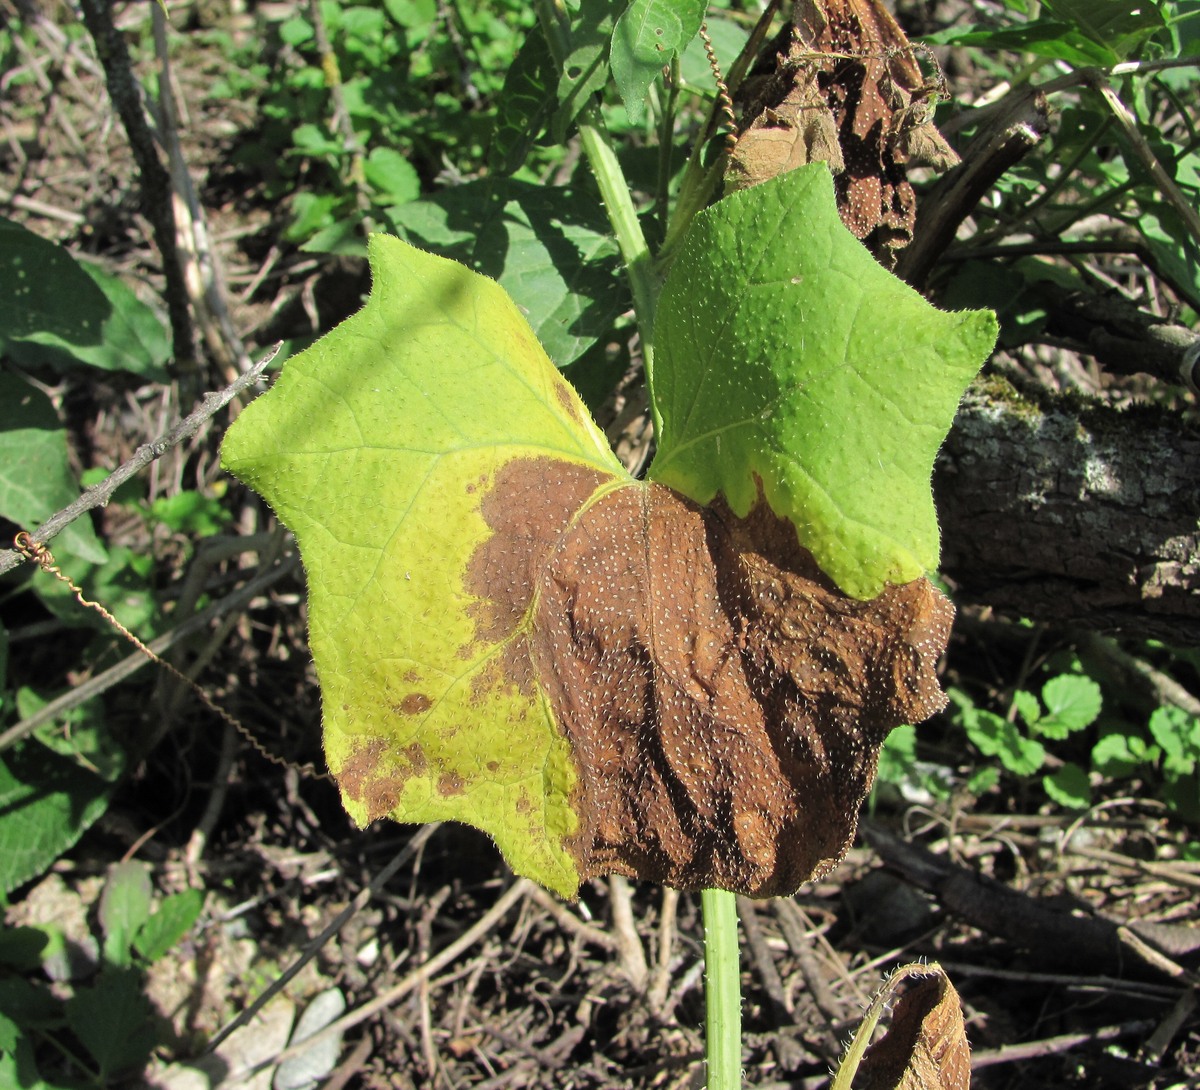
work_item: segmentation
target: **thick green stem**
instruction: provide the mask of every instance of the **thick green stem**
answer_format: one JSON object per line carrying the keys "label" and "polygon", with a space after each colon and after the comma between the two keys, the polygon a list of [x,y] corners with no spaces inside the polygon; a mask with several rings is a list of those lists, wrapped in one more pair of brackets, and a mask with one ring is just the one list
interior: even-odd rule
{"label": "thick green stem", "polygon": [[[606,211],[624,261],[631,288],[642,348],[646,377],[651,390],[650,402],[656,436],[661,434],[661,420],[653,399],[653,339],[655,306],[660,285],[654,272],[651,254],[640,224],[629,187],[603,124],[598,107],[593,104],[583,110],[576,120],[582,147],[597,182]],[[539,20],[553,56],[560,69],[569,48],[565,15],[557,0],[539,0],[536,4]]]}
{"label": "thick green stem", "polygon": [[736,901],[733,892],[706,888],[701,894],[705,944],[706,984],[706,1016],[707,1090],[738,1090],[741,1086],[741,999]]}
{"label": "thick green stem", "polygon": [[625,263],[633,296],[635,312],[644,349],[647,355],[647,371],[649,375],[655,305],[659,286],[653,273],[650,250],[644,236],[630,192],[616,155],[601,124],[597,107],[590,106],[580,116],[578,127],[582,146],[598,184],[608,217]]}

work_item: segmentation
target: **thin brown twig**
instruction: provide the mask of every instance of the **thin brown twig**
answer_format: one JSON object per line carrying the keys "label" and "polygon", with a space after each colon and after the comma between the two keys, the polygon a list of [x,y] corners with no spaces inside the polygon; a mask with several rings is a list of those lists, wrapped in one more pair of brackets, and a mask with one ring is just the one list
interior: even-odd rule
{"label": "thin brown twig", "polygon": [[[374,878],[366,888],[359,891],[351,903],[336,915],[325,928],[306,945],[296,959],[265,991],[215,1034],[208,1044],[207,1052],[211,1054],[233,1033],[250,1022],[268,1002],[283,989],[342,927],[378,893],[399,869],[423,847],[441,825],[433,822],[419,829],[408,842]],[[313,1039],[305,1038],[306,1044]]]}
{"label": "thin brown twig", "polygon": [[315,1034],[259,1062],[248,1077],[273,1068],[285,1059],[311,1048],[326,1039],[341,1035],[396,1003],[415,989],[421,981],[431,977],[494,929],[513,907],[528,896],[533,884],[529,879],[521,878],[514,882],[478,921],[445,947],[390,988],[326,1026]]}
{"label": "thin brown twig", "polygon": [[[88,511],[107,504],[119,486],[184,440],[195,434],[203,424],[259,379],[266,368],[279,352],[281,342],[248,371],[224,389],[206,396],[200,406],[161,437],[139,447],[131,458],[116,469],[103,481],[83,492],[78,499],[51,516],[29,534],[30,541],[39,545],[48,543],[67,526]],[[25,560],[17,549],[0,550],[0,575],[15,568]]]}
{"label": "thin brown twig", "polygon": [[[77,685],[0,734],[0,752],[7,750],[41,726],[91,698],[101,694],[152,662],[139,650],[103,672]],[[233,610],[241,609],[275,583],[299,568],[299,556],[293,553],[277,565],[257,575],[237,590],[184,621],[178,626],[145,645],[158,656],[179,642],[204,629],[213,620]]]}

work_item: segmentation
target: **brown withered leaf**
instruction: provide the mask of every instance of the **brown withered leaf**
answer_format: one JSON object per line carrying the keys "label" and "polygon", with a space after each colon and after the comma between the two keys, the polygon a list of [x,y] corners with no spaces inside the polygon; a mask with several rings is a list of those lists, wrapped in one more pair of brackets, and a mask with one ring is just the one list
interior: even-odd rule
{"label": "brown withered leaf", "polygon": [[719,887],[761,897],[792,893],[805,880],[833,869],[848,847],[886,735],[897,724],[922,720],[945,704],[934,669],[948,637],[953,607],[926,579],[889,589],[872,601],[844,597],[820,572],[790,526],[761,503],[742,521],[719,502],[705,509],[660,484],[630,483],[611,488],[586,505],[603,480],[594,469],[537,457],[511,462],[498,473],[481,508],[491,533],[472,557],[467,586],[477,599],[472,616],[481,636],[506,643],[495,674],[531,691],[540,686],[572,750],[578,775],[570,801],[580,825],[568,844],[582,879],[611,871],[684,889]]}
{"label": "brown withered leaf", "polygon": [[907,178],[908,165],[928,165],[944,171],[959,159],[932,123],[932,107],[946,91],[940,81],[926,81],[911,44],[880,0],[797,0],[792,23],[769,48],[765,60],[772,72],[748,79],[741,97],[749,120],[733,152],[727,182],[736,189],[759,183],[779,172],[812,161],[827,161],[834,172],[842,221],[888,266],[896,253],[911,241],[916,209],[915,195]]}
{"label": "brown withered leaf", "polygon": [[939,965],[908,965],[888,979],[889,990],[903,979],[912,980],[894,1007],[891,1023],[884,1037],[870,1046],[861,1060],[854,1083],[856,1090],[970,1090],[970,1048],[965,1033],[960,1000],[952,984]]}

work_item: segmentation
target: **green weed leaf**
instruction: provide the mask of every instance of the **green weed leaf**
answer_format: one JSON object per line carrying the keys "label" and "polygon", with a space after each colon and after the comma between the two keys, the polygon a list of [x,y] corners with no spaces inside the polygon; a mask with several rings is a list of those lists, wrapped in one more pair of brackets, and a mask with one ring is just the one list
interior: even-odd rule
{"label": "green weed leaf", "polygon": [[888,584],[904,584],[936,568],[939,552],[938,528],[930,486],[933,460],[953,420],[960,397],[990,351],[997,334],[990,312],[942,313],[877,264],[842,224],[836,209],[832,181],[825,164],[814,164],[727,197],[698,216],[668,278],[658,307],[653,393],[663,424],[651,477],[706,505],[720,491],[738,516],[746,515],[762,492],[774,513],[794,523],[801,542],[845,594],[871,599]]}
{"label": "green weed leaf", "polygon": [[138,931],[134,941],[134,949],[145,961],[154,962],[164,956],[192,927],[203,909],[204,897],[202,890],[188,889],[166,897],[154,913],[148,918]]}
{"label": "green weed leaf", "polygon": [[1116,779],[1131,776],[1142,766],[1156,760],[1159,753],[1157,747],[1149,745],[1143,736],[1119,730],[1113,730],[1102,735],[1093,747],[1091,755],[1092,767],[1106,778]]}
{"label": "green weed leaf", "polygon": [[1158,708],[1151,716],[1148,724],[1150,733],[1161,748],[1164,769],[1179,774],[1188,774],[1192,772],[1200,755],[1200,719],[1175,706],[1168,705]]}
{"label": "green weed leaf", "polygon": [[506,75],[497,107],[498,118],[488,155],[489,170],[495,175],[509,175],[518,170],[544,129],[554,107],[555,67],[545,36],[538,27],[534,27],[527,35]]}
{"label": "green weed leaf", "polygon": [[115,1075],[136,1071],[146,1063],[154,1044],[154,1033],[149,1002],[143,992],[140,975],[132,970],[110,966],[103,969],[92,987],[77,989],[75,995],[65,1004],[68,1024],[99,1067],[101,1086]]}
{"label": "green weed leaf", "polygon": [[549,356],[561,368],[579,358],[599,337],[611,329],[614,318],[630,304],[618,275],[617,252],[602,213],[591,195],[575,187],[540,186],[508,179],[496,179],[464,184],[393,210],[389,224],[410,242],[456,260],[499,281],[523,313]]}
{"label": "green weed leaf", "polygon": [[610,55],[611,70],[631,123],[638,124],[644,119],[646,98],[649,87],[676,55],[681,53],[698,32],[707,6],[706,0],[633,0],[618,19],[613,31]]}
{"label": "green weed leaf", "polygon": [[[0,373],[0,515],[21,527],[31,529],[57,510],[78,499],[79,491],[69,467],[66,430],[62,427],[48,396],[15,375]],[[93,563],[102,563],[107,557],[88,519],[84,517],[75,521],[60,534],[54,547]]]}
{"label": "green weed leaf", "polygon": [[1045,761],[1045,749],[1039,742],[1024,737],[1014,724],[991,712],[981,709],[972,709],[972,714],[964,718],[963,722],[969,738],[985,756],[998,758],[1007,770],[1021,776],[1033,775]]}
{"label": "green weed leaf", "polygon": [[60,368],[82,363],[106,370],[127,371],[155,381],[166,381],[165,363],[171,353],[170,338],[160,318],[123,283],[89,263],[77,261],[67,250],[0,216],[0,349],[16,362],[29,366],[49,365]]}
{"label": "green weed leaf", "polygon": [[1034,694],[1023,690],[1019,690],[1013,693],[1013,703],[1018,713],[1027,725],[1031,726],[1038,722],[1042,715],[1041,705]]}
{"label": "green weed leaf", "polygon": [[1043,787],[1049,797],[1059,805],[1069,809],[1079,810],[1086,809],[1091,803],[1091,790],[1086,771],[1075,763],[1068,762],[1053,774],[1043,777]]}
{"label": "green weed leaf", "polygon": [[107,880],[100,898],[98,916],[104,935],[104,957],[110,964],[123,967],[129,965],[134,937],[150,917],[152,898],[152,890],[148,868],[140,861],[126,861],[115,865],[110,869]]}
{"label": "green weed leaf", "polygon": [[551,121],[551,133],[556,142],[563,142],[571,124],[596,93],[602,90],[609,78],[609,49],[614,23],[622,6],[622,0],[587,0],[571,6],[566,57],[558,79],[557,94],[558,107]]}
{"label": "green weed leaf", "polygon": [[25,746],[16,751],[7,751],[0,760],[0,812],[5,816],[0,828],[0,894],[6,894],[43,871],[78,840],[82,833],[106,810],[110,786],[98,777],[38,746]]}
{"label": "green weed leaf", "polygon": [[1042,689],[1042,697],[1047,709],[1045,716],[1029,724],[1035,734],[1058,741],[1092,724],[1100,713],[1102,706],[1102,697],[1099,685],[1090,678],[1078,675],[1064,674],[1049,680]]}
{"label": "green weed leaf", "polygon": [[1109,50],[1120,60],[1126,59],[1139,49],[1146,40],[1169,25],[1160,4],[1155,0],[1145,0],[1135,5],[1126,0],[1045,0],[1045,6],[1048,11]]}

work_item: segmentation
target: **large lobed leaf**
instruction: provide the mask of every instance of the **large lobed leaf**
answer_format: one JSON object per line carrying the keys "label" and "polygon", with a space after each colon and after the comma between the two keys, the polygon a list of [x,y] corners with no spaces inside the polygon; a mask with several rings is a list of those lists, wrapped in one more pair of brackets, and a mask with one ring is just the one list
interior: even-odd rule
{"label": "large lobed leaf", "polygon": [[995,343],[996,323],[990,312],[943,313],[878,265],[844,228],[837,214],[829,169],[817,162],[730,196],[698,216],[663,290],[658,309],[653,397],[664,422],[650,476],[705,505],[720,491],[737,515],[745,517],[762,493],[776,514],[790,521],[822,570],[852,598],[873,598],[888,584],[905,584],[938,567],[939,535],[930,485],[934,456],[950,428],[960,397]]}
{"label": "large lobed leaf", "polygon": [[[393,239],[375,238],[369,247],[375,284],[365,309],[287,365],[274,389],[243,412],[224,442],[224,465],[265,495],[298,538],[310,583],[310,639],[322,686],[327,756],[351,815],[361,824],[388,814],[400,821],[461,820],[490,832],[515,869],[567,895],[591,875],[614,871],[690,889],[716,885],[762,896],[785,892],[833,866],[848,844],[884,737],[895,724],[922,719],[944,703],[935,670],[953,610],[924,578],[888,588],[868,602],[845,596],[820,569],[784,509],[752,500],[739,512],[719,498],[705,507],[670,487],[631,481],[510,300],[494,282]],[[666,466],[689,469],[687,450],[667,443]],[[684,416],[664,401],[665,443]],[[658,348],[682,353],[668,320]],[[700,358],[691,376],[698,396],[709,381]],[[875,465],[873,449],[862,442],[857,460]],[[733,484],[755,480],[752,460]]]}

